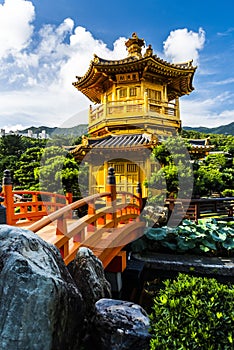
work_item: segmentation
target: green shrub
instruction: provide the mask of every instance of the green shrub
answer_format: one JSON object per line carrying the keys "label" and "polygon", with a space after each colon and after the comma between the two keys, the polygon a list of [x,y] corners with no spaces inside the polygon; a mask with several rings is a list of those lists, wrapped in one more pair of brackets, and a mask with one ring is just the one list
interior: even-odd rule
{"label": "green shrub", "polygon": [[223,196],[226,197],[233,197],[234,195],[234,189],[225,189],[222,193]]}
{"label": "green shrub", "polygon": [[211,278],[194,277],[180,273],[175,281],[168,280],[164,281],[165,289],[160,289],[154,300],[153,312],[150,316],[151,324],[151,332],[152,336],[150,344],[150,350],[162,349],[163,350],[191,350],[195,349],[204,350],[229,350],[234,349],[234,290],[233,286],[224,285]]}

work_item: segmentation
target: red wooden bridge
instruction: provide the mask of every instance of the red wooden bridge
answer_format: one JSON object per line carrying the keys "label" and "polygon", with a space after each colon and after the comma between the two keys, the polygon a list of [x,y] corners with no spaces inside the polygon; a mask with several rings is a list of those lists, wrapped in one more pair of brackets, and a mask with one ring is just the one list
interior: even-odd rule
{"label": "red wooden bridge", "polygon": [[[115,178],[113,168],[109,174],[105,192],[92,195],[72,203],[72,194],[67,192],[66,196],[58,194],[39,191],[13,191],[9,170],[4,172],[3,187],[2,195],[6,209],[6,215],[5,222],[10,225],[24,227],[36,233],[46,241],[53,244],[59,249],[66,264],[70,263],[74,258],[79,247],[84,246],[89,247],[102,262],[106,269],[111,262],[113,267],[115,261],[121,262],[121,270],[126,267],[126,255],[122,248],[127,244],[139,237],[143,234],[144,223],[140,221],[140,215],[142,208],[142,201],[140,187],[137,195],[127,192],[116,192]],[[165,203],[172,211],[177,223],[184,218],[198,221],[199,218],[207,217],[222,216],[222,218],[233,219],[234,197],[229,198],[219,198],[190,200],[188,204],[186,200],[172,199],[168,198]],[[80,216],[77,212],[85,213]]]}
{"label": "red wooden bridge", "polygon": [[[66,264],[70,263],[74,258],[79,247],[84,246],[89,247],[102,262],[105,269],[115,259],[120,263],[122,271],[126,265],[126,254],[120,250],[127,244],[142,235],[144,224],[139,218],[142,202],[140,194],[136,195],[126,192],[116,192],[115,178],[113,171],[109,173],[106,192],[95,194],[72,203],[71,193],[65,196],[53,193],[37,191],[13,191],[9,172],[5,171],[3,182],[3,189],[2,193],[6,210],[6,223],[10,225],[24,227],[36,233],[46,241],[53,244],[59,249]],[[86,213],[80,217],[75,213],[85,207]]]}

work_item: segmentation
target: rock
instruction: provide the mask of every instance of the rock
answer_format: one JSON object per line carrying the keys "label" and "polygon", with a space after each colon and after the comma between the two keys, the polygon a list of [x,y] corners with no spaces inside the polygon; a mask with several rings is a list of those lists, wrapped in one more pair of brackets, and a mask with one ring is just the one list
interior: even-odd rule
{"label": "rock", "polygon": [[156,205],[146,205],[144,209],[142,214],[144,219],[147,221],[149,227],[156,227],[161,226],[166,224],[168,220],[168,208],[164,206]]}
{"label": "rock", "polygon": [[95,304],[94,335],[97,343],[98,349],[103,350],[144,350],[149,349],[149,339],[150,341],[149,328],[150,322],[147,314],[141,306],[130,302],[110,299],[101,299]]}
{"label": "rock", "polygon": [[84,318],[83,314],[82,297],[78,289],[68,271],[57,248],[47,243],[30,231],[1,224],[0,229],[0,316],[0,349],[3,350],[51,350],[74,350],[79,348],[79,338]]}
{"label": "rock", "polygon": [[78,251],[74,261],[71,268],[70,267],[70,272],[80,291],[83,297],[86,313],[87,318],[91,318],[94,313],[96,300],[97,301],[102,298],[111,298],[111,288],[110,283],[106,280],[102,263],[93,253],[90,249],[85,247],[81,247]]}

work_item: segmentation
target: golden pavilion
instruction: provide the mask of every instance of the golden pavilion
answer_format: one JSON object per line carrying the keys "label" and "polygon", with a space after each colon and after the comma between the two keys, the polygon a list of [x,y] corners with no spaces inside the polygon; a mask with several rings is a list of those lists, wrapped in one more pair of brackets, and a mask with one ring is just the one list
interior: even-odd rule
{"label": "golden pavilion", "polygon": [[192,61],[181,63],[173,64],[159,58],[153,51],[151,44],[142,52],[146,42],[134,33],[125,43],[128,53],[127,57],[120,60],[106,60],[95,55],[85,75],[81,77],[77,77],[77,81],[73,83],[74,87],[85,95],[95,106],[90,106],[87,137],[83,136],[82,143],[74,148],[72,152],[77,161],[87,162],[90,167],[90,177],[89,182],[90,194],[105,191],[105,180],[107,176],[107,170],[111,165],[115,169],[117,189],[129,191],[135,194],[138,183],[142,184],[142,191],[143,197],[147,197],[147,188],[143,186],[146,180],[157,165],[150,158],[150,154],[153,148],[166,137],[177,134],[181,126],[179,102],[179,98],[193,91],[192,81],[196,68],[192,65]]}

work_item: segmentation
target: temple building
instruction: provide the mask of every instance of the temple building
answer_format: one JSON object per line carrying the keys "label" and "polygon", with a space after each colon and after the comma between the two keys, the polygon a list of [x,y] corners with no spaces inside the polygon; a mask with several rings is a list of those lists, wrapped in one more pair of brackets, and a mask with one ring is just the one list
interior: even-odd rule
{"label": "temple building", "polygon": [[210,139],[211,138],[207,137],[203,139],[191,139],[187,140],[189,144],[191,147],[189,152],[195,156],[199,159],[203,158],[209,154],[210,152],[214,147],[215,146],[210,144]]}
{"label": "temple building", "polygon": [[154,53],[150,44],[142,53],[145,42],[134,33],[125,43],[128,53],[127,57],[120,60],[106,60],[95,55],[85,75],[81,77],[77,77],[77,81],[73,83],[74,87],[85,95],[95,106],[90,106],[89,114],[88,137],[83,136],[82,143],[71,151],[78,162],[87,162],[90,167],[90,194],[97,192],[105,191],[105,180],[107,176],[107,170],[110,166],[114,166],[118,190],[125,190],[135,193],[138,183],[142,184],[143,197],[147,197],[147,189],[144,185],[145,181],[157,165],[150,158],[151,150],[166,137],[177,134],[181,127],[179,100],[181,96],[186,95],[193,91],[192,81],[196,68],[192,65],[192,61],[183,63],[173,64],[161,59]]}

